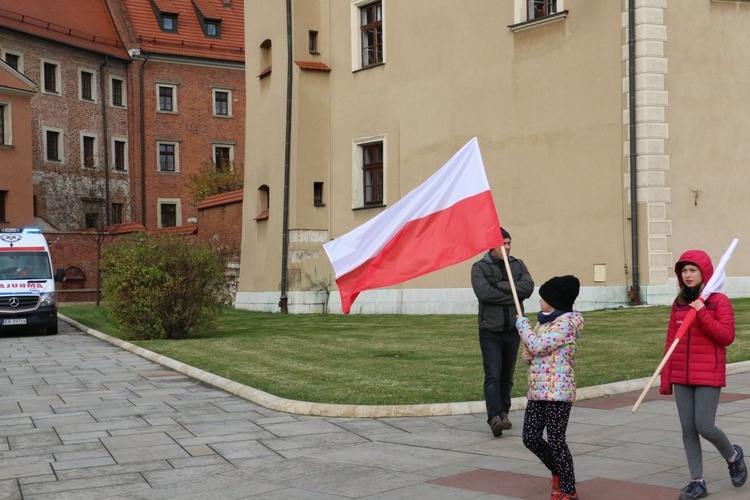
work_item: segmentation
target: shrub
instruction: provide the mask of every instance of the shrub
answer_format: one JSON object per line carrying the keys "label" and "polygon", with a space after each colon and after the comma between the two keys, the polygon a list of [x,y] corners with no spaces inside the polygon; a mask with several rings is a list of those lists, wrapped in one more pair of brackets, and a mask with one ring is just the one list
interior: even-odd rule
{"label": "shrub", "polygon": [[223,286],[223,262],[221,256],[205,243],[188,241],[182,236],[148,236],[144,234],[137,234],[121,238],[106,247],[103,254],[103,292],[105,300],[119,329],[131,339],[179,339],[187,337],[198,328],[210,329],[211,323],[219,315]]}
{"label": "shrub", "polygon": [[186,184],[192,199],[194,203],[198,204],[206,198],[210,196],[242,189],[244,184],[244,170],[242,166],[232,164],[229,168],[223,169],[216,169],[215,165],[213,164],[201,166],[196,172],[189,175]]}

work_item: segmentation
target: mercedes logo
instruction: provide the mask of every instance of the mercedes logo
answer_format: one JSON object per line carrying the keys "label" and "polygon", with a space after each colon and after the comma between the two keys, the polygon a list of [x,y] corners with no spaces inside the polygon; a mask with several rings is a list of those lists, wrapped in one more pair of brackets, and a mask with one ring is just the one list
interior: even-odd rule
{"label": "mercedes logo", "polygon": [[20,301],[17,297],[13,297],[9,299],[9,303],[10,307],[15,308],[16,308],[20,305]]}

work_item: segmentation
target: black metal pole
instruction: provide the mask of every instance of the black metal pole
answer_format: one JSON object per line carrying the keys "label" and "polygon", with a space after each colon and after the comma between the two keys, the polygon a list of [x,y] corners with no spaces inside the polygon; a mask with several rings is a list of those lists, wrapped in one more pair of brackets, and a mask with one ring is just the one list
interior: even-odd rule
{"label": "black metal pole", "polygon": [[285,151],[284,180],[283,205],[282,238],[282,256],[281,294],[279,304],[282,313],[288,313],[287,280],[288,229],[289,221],[289,204],[290,160],[291,124],[292,114],[292,74],[293,66],[292,37],[292,15],[291,0],[286,0],[287,40],[287,89],[286,112]]}
{"label": "black metal pole", "polygon": [[639,271],[638,231],[637,188],[637,158],[636,115],[636,66],[635,62],[636,56],[635,23],[635,0],[628,0],[628,18],[629,72],[628,76],[629,90],[629,158],[630,180],[631,228],[632,260],[632,285],[628,295],[631,305],[641,305],[640,296]]}

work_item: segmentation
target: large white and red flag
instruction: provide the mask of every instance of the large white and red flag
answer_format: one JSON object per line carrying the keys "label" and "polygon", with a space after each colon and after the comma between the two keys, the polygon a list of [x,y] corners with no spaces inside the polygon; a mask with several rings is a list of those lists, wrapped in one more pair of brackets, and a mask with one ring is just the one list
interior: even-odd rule
{"label": "large white and red flag", "polygon": [[343,313],[348,314],[354,301],[361,291],[394,285],[466,260],[479,253],[502,244],[503,238],[480,152],[477,139],[473,138],[464,146],[441,168],[421,185],[372,219],[346,234],[323,245],[333,266],[341,300]]}

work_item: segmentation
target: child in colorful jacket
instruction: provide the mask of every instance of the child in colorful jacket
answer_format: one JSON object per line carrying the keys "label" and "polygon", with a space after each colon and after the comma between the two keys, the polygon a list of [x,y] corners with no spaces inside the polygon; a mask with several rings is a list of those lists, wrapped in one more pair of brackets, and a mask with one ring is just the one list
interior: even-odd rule
{"label": "child in colorful jacket", "polygon": [[[519,315],[515,323],[524,346],[523,356],[528,366],[528,401],[525,413],[522,436],[524,445],[539,458],[552,474],[552,500],[578,499],[572,456],[566,443],[566,432],[576,388],[574,369],[577,339],[583,331],[583,317],[572,309],[580,288],[579,280],[573,275],[552,278],[539,288],[541,309],[536,326],[532,329],[528,319]],[[547,441],[542,437],[545,427],[547,431]]]}

